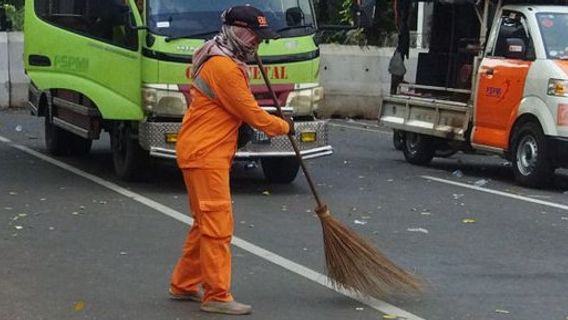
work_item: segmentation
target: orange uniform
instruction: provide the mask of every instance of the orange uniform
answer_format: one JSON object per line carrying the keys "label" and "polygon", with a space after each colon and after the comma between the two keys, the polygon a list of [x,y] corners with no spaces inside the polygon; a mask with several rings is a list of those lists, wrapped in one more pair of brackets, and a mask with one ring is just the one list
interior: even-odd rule
{"label": "orange uniform", "polygon": [[233,301],[230,291],[231,271],[230,241],[233,233],[233,222],[229,180],[229,171],[237,146],[238,130],[243,121],[270,136],[282,135],[288,133],[290,128],[287,122],[280,118],[269,114],[259,107],[251,92],[246,76],[238,64],[228,57],[215,56],[206,61],[193,82],[191,90],[192,102],[183,120],[176,148],[178,165],[182,170],[189,197],[194,223],[187,237],[182,254],[172,275],[171,286],[173,290],[180,293],[197,291],[202,284],[205,291],[204,301]]}

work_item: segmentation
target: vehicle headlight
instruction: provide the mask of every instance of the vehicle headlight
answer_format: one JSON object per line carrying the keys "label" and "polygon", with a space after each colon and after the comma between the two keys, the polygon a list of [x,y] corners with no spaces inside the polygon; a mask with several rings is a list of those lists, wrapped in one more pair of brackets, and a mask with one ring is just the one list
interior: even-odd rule
{"label": "vehicle headlight", "polygon": [[178,91],[166,90],[162,90],[154,88],[147,88],[142,89],[142,98],[143,108],[145,112],[154,114],[160,116],[171,116],[178,117],[183,115],[187,108],[187,102],[184,94]]}
{"label": "vehicle headlight", "polygon": [[568,80],[552,79],[549,80],[548,89],[548,95],[555,96],[564,97],[568,97]]}
{"label": "vehicle headlight", "polygon": [[307,115],[312,115],[318,109],[319,103],[323,98],[323,87],[315,87],[313,88],[305,89],[301,89],[290,92],[287,99],[286,103],[286,107],[292,107],[294,111],[294,115],[298,116]]}

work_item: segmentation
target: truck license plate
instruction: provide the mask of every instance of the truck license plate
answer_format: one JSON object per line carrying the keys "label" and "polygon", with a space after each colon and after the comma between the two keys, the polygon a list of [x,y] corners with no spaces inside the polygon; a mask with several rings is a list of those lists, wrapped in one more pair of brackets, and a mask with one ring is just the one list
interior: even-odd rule
{"label": "truck license plate", "polygon": [[271,139],[263,132],[254,130],[254,134],[253,137],[252,142],[256,144],[270,144]]}

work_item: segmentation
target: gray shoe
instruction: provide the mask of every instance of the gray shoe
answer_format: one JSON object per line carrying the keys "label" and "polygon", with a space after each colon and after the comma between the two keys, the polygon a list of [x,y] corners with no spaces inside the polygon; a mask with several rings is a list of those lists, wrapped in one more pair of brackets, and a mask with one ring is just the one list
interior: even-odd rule
{"label": "gray shoe", "polygon": [[175,293],[170,287],[169,291],[169,295],[170,299],[175,300],[183,300],[188,301],[201,302],[203,297],[203,293],[201,291],[184,293]]}
{"label": "gray shoe", "polygon": [[200,310],[205,312],[225,314],[234,315],[244,315],[252,313],[252,307],[249,305],[242,304],[235,301],[224,302],[218,301],[210,301],[205,303],[201,304]]}

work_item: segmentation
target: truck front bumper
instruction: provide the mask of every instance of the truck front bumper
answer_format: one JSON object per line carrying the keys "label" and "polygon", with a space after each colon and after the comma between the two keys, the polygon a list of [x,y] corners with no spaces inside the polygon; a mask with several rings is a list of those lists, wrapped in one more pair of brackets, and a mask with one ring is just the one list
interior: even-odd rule
{"label": "truck front bumper", "polygon": [[[152,157],[175,159],[176,155],[174,138],[179,130],[181,124],[177,122],[142,122],[139,127],[139,141],[142,148],[149,151]],[[295,122],[295,137],[303,159],[311,159],[330,155],[334,152],[332,146],[328,144],[328,125],[327,121],[306,121],[304,122]],[[235,156],[236,160],[256,159],[267,157],[285,157],[296,156],[287,136],[281,136],[268,139],[260,133],[255,131],[255,138],[243,147],[238,150]]]}

